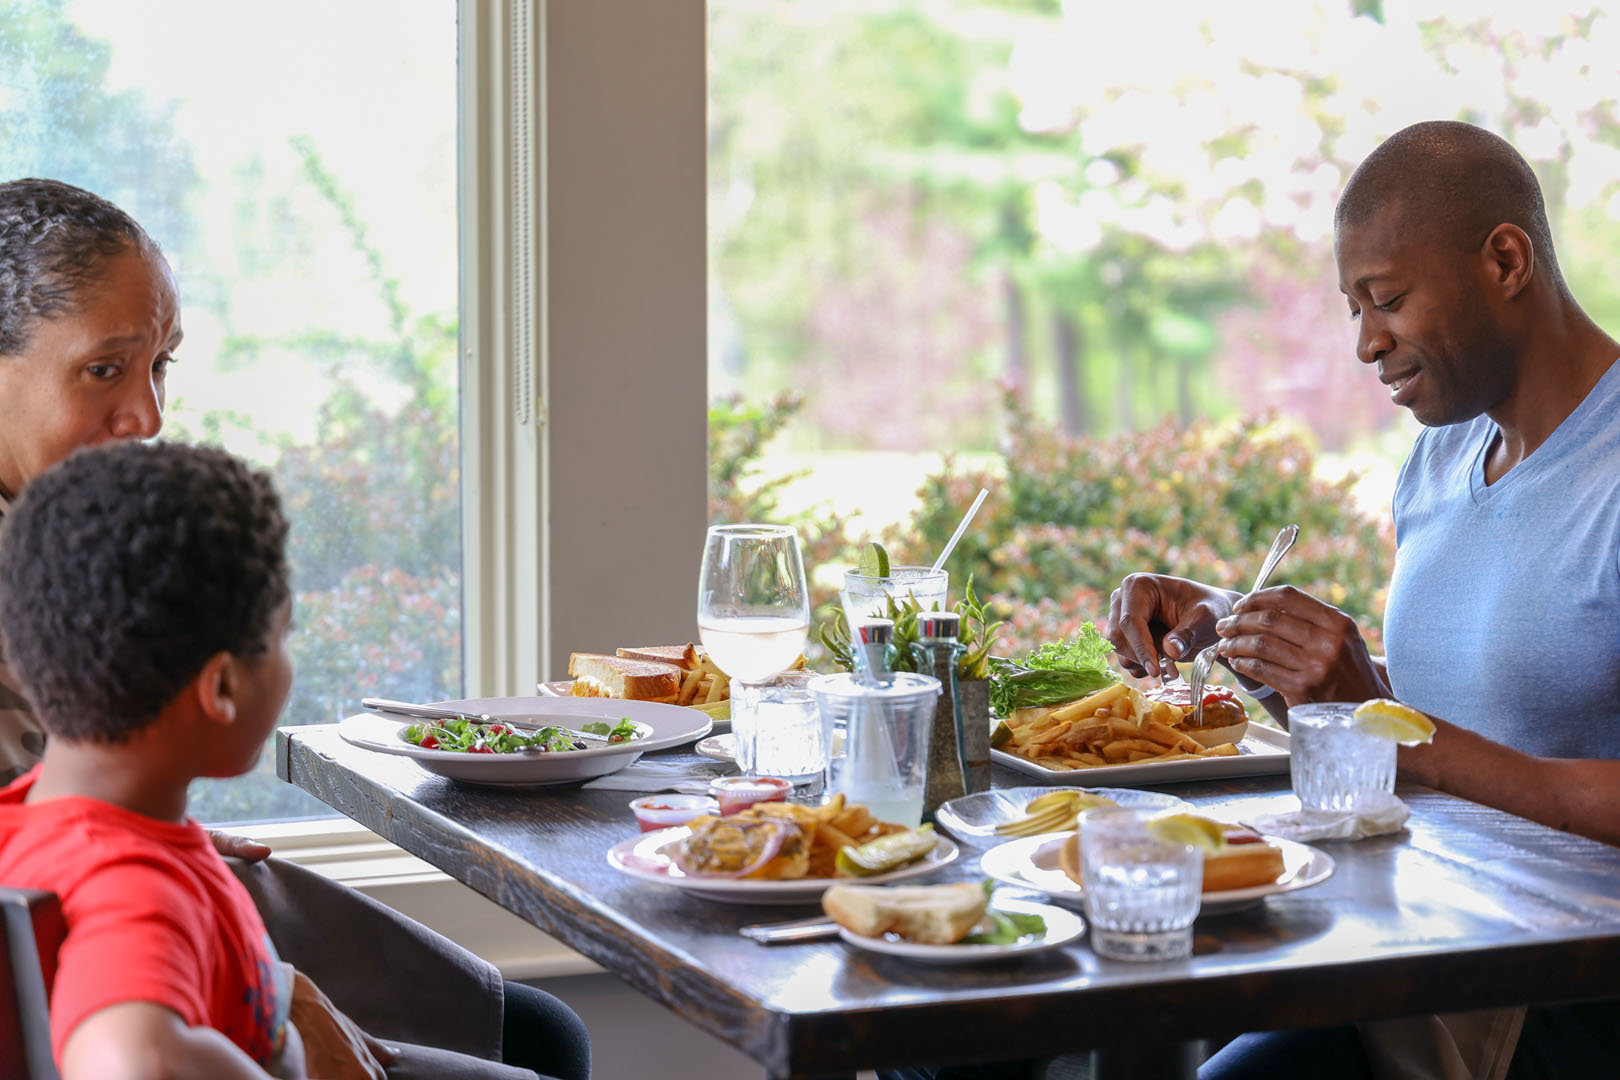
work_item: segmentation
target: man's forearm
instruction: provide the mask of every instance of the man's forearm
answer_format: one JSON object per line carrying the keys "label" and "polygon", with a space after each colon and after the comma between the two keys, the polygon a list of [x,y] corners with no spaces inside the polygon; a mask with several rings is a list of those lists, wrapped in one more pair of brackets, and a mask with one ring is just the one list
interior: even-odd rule
{"label": "man's forearm", "polygon": [[1492,741],[1439,719],[1434,743],[1400,750],[1399,776],[1453,795],[1512,813],[1545,825],[1620,846],[1620,759],[1540,759]]}

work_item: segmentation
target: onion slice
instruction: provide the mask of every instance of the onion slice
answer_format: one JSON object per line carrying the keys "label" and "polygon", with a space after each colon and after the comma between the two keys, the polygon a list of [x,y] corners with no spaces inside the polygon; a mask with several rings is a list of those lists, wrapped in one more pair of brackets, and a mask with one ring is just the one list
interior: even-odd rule
{"label": "onion slice", "polygon": [[797,826],[789,822],[774,820],[740,821],[723,819],[709,828],[734,828],[740,831],[765,830],[764,837],[755,854],[745,866],[735,871],[718,871],[704,869],[690,846],[691,836],[681,843],[674,851],[674,862],[686,875],[693,876],[727,878],[742,878],[756,872],[778,855],[788,837],[790,828],[796,830]]}

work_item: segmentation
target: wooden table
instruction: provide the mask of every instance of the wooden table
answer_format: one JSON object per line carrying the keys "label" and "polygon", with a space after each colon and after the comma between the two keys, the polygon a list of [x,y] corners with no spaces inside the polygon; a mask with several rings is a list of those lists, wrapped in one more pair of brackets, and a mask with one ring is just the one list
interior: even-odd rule
{"label": "wooden table", "polygon": [[[740,1048],[780,1079],[846,1075],[858,1069],[913,1063],[959,1063],[1094,1049],[1099,1075],[1189,1075],[1200,1039],[1253,1030],[1328,1025],[1381,1017],[1620,995],[1620,851],[1425,789],[1401,790],[1413,813],[1407,832],[1359,842],[1322,844],[1338,863],[1332,879],[1241,913],[1199,920],[1189,960],[1144,965],[1101,960],[1080,944],[1003,965],[959,968],[926,967],[850,949],[839,941],[763,948],[737,935],[739,926],[814,913],[812,908],[727,906],[630,879],[608,867],[603,852],[635,831],[624,792],[571,789],[512,792],[458,785],[425,772],[411,761],[352,748],[329,725],[279,731],[277,774],[534,924],[695,1024]],[[1284,776],[1165,787],[1224,818],[1280,811],[1294,805]],[[977,850],[969,848],[934,880],[975,878]],[[1018,774],[1002,773],[997,785],[1027,784]]]}

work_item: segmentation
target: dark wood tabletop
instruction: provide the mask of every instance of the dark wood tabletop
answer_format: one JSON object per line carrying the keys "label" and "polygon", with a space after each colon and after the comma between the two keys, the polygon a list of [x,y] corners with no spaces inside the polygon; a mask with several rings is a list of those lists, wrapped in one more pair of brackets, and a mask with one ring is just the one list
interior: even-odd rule
{"label": "dark wood tabletop", "polygon": [[[838,941],[765,947],[738,936],[739,926],[813,914],[816,908],[727,905],[629,878],[607,865],[605,851],[636,832],[626,792],[561,788],[515,791],[468,786],[436,777],[409,760],[351,747],[329,725],[280,730],[277,740],[277,774],[569,945],[639,990],[756,1059],[773,1078],[832,1076],[885,1065],[971,1062],[1096,1049],[1111,1071],[1176,1071],[1203,1037],[1435,1012],[1620,996],[1620,850],[1425,789],[1400,789],[1413,814],[1405,831],[1371,840],[1320,843],[1338,866],[1330,880],[1234,914],[1199,919],[1192,958],[1150,965],[1100,960],[1083,944],[986,966],[940,968],[855,950]],[[1294,808],[1286,775],[1162,786],[1226,820]],[[964,846],[963,857],[928,880],[974,880],[980,848]],[[997,786],[1025,786],[1028,778],[998,771]],[[656,757],[713,764],[681,750]]]}

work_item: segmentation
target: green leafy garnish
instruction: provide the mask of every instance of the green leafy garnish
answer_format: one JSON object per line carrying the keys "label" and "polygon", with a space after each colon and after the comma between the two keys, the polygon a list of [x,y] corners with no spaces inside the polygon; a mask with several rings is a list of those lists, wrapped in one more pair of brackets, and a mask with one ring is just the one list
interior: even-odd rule
{"label": "green leafy garnish", "polygon": [[606,721],[590,721],[581,725],[581,730],[587,733],[602,735],[608,735],[610,727]]}
{"label": "green leafy garnish", "polygon": [[962,939],[963,944],[990,945],[1015,945],[1024,940],[1046,934],[1046,925],[1043,918],[1039,915],[989,910],[987,916],[991,922],[991,929],[970,935]]}
{"label": "green leafy garnish", "polygon": [[427,749],[471,753],[511,753],[523,751],[556,752],[570,751],[583,748],[564,730],[554,726],[525,730],[506,723],[479,723],[462,715],[450,720],[409,725],[400,733],[406,741]]}
{"label": "green leafy garnish", "polygon": [[1117,682],[1119,677],[1107,666],[1107,657],[1113,646],[1088,622],[1083,624],[1077,637],[1073,641],[1048,643],[1033,651],[1020,661],[991,658],[990,710],[997,716],[1008,717],[1015,709],[1056,704],[1080,698]]}

